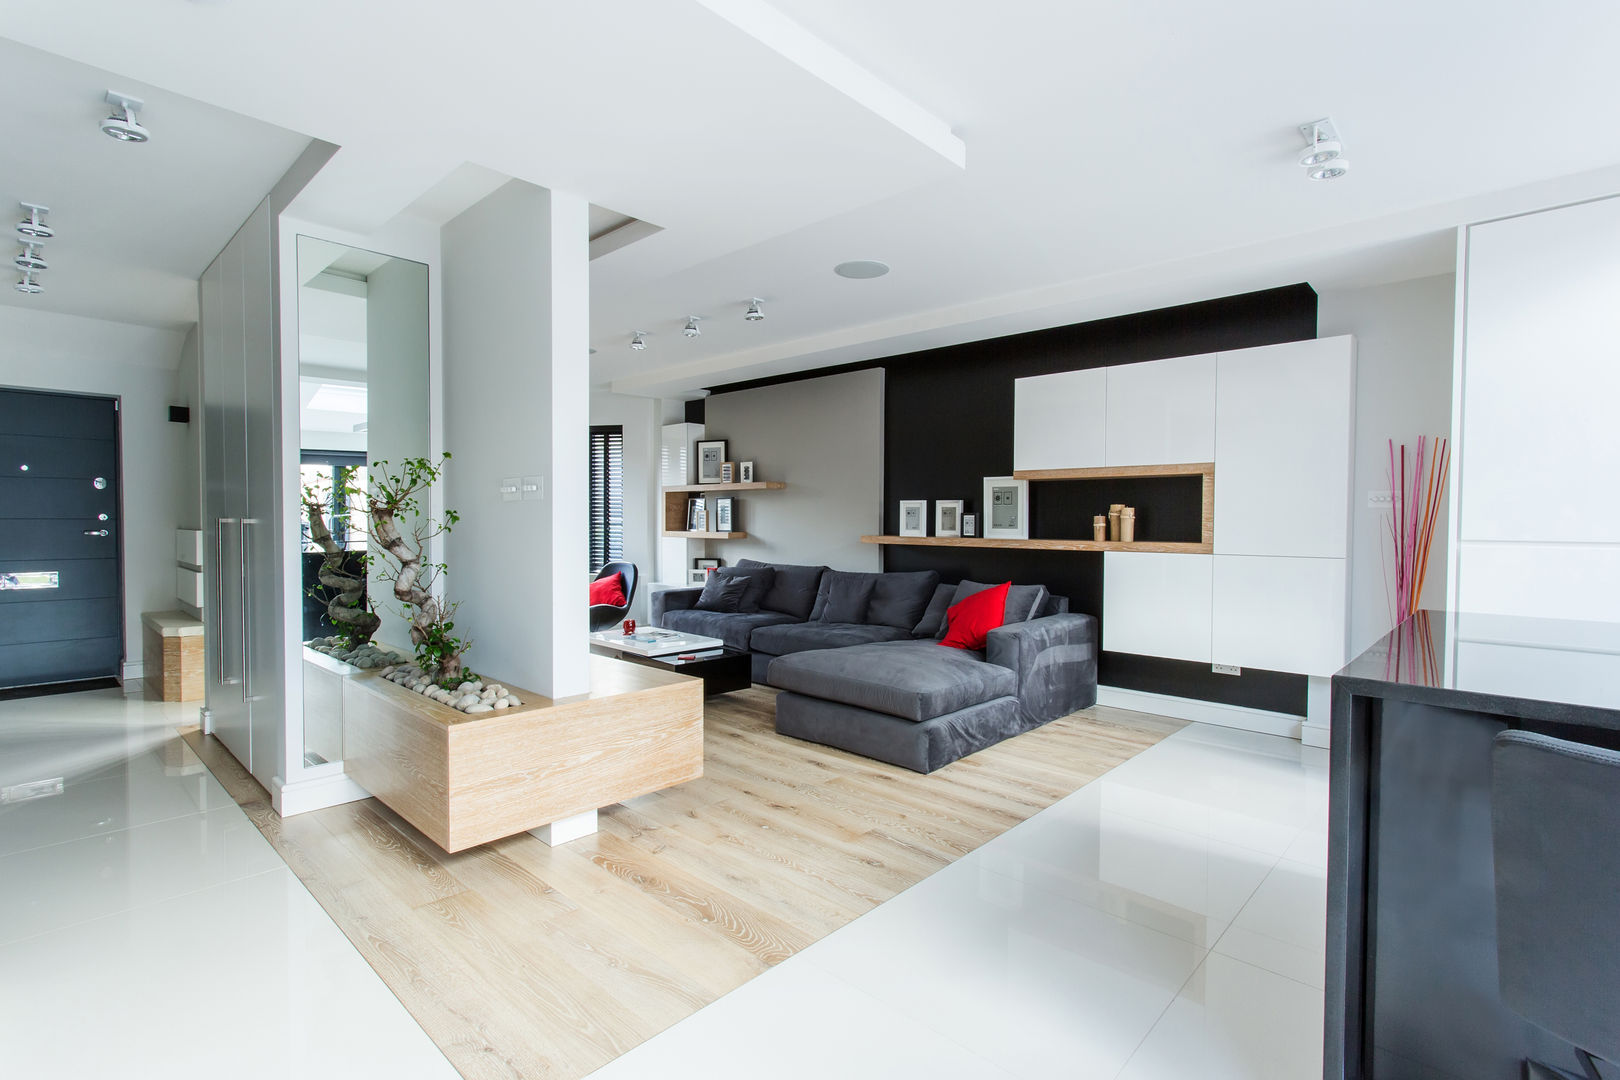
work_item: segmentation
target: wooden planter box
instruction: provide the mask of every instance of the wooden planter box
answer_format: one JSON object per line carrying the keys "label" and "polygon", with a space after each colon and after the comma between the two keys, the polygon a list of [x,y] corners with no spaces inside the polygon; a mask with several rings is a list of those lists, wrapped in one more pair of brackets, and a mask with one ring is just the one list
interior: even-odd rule
{"label": "wooden planter box", "polygon": [[368,672],[342,679],[346,773],[447,852],[460,851],[703,776],[703,693],[701,680],[591,655],[591,693],[557,702],[504,682],[524,705],[470,716]]}

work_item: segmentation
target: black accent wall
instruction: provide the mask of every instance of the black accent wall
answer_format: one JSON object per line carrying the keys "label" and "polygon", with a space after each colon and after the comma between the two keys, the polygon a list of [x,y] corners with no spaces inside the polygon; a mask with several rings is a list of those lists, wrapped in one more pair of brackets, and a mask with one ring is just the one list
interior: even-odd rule
{"label": "black accent wall", "polygon": [[[1261,346],[1316,337],[1317,295],[1303,284],[842,366],[885,368],[884,532],[898,533],[898,502],[903,499],[964,499],[967,512],[981,516],[982,478],[1013,472],[1014,381],[1021,377]],[[1138,539],[1197,540],[1198,534],[1197,481],[1055,481],[1031,485],[1031,536],[1059,538],[1090,537],[1090,517],[1113,501],[1138,507]],[[1070,597],[1072,609],[1104,618],[1101,553],[891,546],[884,548],[884,568],[897,571],[935,569],[948,581],[964,579],[1046,584],[1053,592]],[[1305,677],[1247,669],[1238,677],[1213,675],[1208,665],[1104,652],[1099,680],[1106,685],[1292,713],[1305,712]],[[711,389],[712,394],[829,373],[820,371]]]}

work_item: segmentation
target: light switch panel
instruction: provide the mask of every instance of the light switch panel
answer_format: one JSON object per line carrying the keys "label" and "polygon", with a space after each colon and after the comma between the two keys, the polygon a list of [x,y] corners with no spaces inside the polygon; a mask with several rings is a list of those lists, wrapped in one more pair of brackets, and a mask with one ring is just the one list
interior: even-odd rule
{"label": "light switch panel", "polygon": [[500,495],[503,502],[519,501],[521,497],[521,490],[520,479],[516,477],[501,478],[499,486]]}
{"label": "light switch panel", "polygon": [[521,483],[523,500],[541,500],[544,494],[543,477],[539,476],[524,476]]}

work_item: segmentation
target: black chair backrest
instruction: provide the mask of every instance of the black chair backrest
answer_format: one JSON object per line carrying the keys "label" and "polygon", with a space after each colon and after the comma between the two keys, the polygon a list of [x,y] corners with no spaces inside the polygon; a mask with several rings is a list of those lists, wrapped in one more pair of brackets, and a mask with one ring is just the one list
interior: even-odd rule
{"label": "black chair backrest", "polygon": [[623,574],[626,603],[622,606],[627,610],[633,602],[639,576],[637,568],[634,563],[626,561],[613,561],[604,565],[595,577],[599,580],[615,573]]}
{"label": "black chair backrest", "polygon": [[1509,730],[1496,735],[1493,747],[1492,810],[1499,980],[1503,1002],[1530,1022],[1604,1061],[1620,1061],[1620,965],[1613,942],[1620,919],[1620,752],[1523,731]]}

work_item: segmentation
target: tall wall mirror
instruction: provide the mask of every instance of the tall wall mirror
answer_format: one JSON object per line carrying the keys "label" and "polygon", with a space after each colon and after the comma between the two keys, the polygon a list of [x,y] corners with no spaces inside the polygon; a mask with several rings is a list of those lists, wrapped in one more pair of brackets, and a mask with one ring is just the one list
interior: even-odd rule
{"label": "tall wall mirror", "polygon": [[[303,582],[302,641],[320,643],[340,629],[331,619],[328,602],[334,590],[321,582],[321,570],[330,555],[341,572],[355,579],[346,593],[382,618],[373,641],[410,653],[407,626],[377,568],[365,570],[367,539],[363,499],[343,496],[346,487],[363,491],[371,463],[429,456],[430,399],[428,265],[300,235],[297,240],[299,401],[300,405],[300,493],[317,492],[315,502],[325,510],[325,521],[316,526],[307,507],[300,515],[300,544]],[[304,653],[304,761],[310,767],[343,760],[342,683],[354,670],[306,646]]]}

